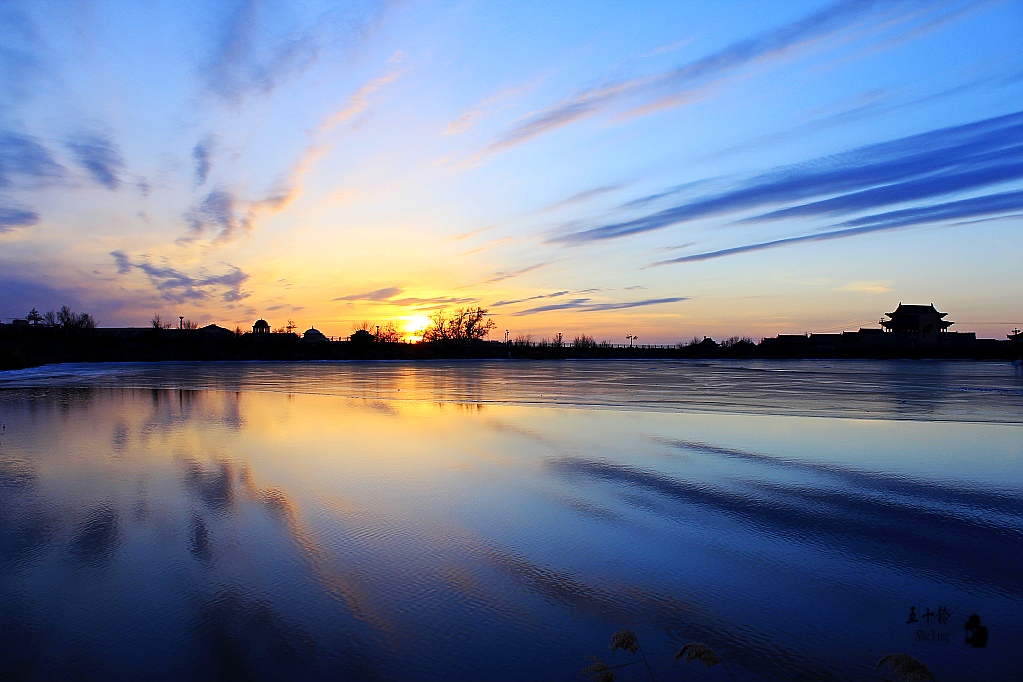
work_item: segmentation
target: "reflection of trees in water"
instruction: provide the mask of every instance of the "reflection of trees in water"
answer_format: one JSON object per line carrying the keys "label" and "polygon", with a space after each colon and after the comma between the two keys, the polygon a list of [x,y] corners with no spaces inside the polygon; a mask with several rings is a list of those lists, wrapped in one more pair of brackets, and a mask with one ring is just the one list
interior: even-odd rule
{"label": "reflection of trees in water", "polygon": [[25,399],[23,404],[27,406],[27,410],[29,414],[35,415],[41,412],[45,414],[56,408],[62,415],[66,415],[74,411],[89,407],[94,401],[97,394],[97,389],[93,387],[85,387],[64,386],[60,387],[34,388],[24,389],[22,394]]}
{"label": "reflection of trees in water", "polygon": [[147,390],[151,409],[141,428],[146,433],[158,432],[170,427],[185,424],[215,424],[229,427],[233,430],[241,429],[245,422],[241,414],[239,394],[198,389],[194,390],[179,389],[155,388]]}

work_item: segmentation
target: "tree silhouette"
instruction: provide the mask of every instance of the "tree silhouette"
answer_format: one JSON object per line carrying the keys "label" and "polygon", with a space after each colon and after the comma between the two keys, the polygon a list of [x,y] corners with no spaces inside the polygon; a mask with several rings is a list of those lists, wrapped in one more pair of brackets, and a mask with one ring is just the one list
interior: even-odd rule
{"label": "tree silhouette", "polygon": [[487,337],[492,329],[496,326],[492,319],[487,317],[488,309],[478,308],[460,308],[448,319],[444,311],[436,311],[430,318],[430,324],[423,334],[423,341],[479,341]]}
{"label": "tree silhouette", "polygon": [[397,343],[402,341],[405,334],[398,329],[394,322],[389,322],[384,326],[379,328],[376,338],[376,342]]}
{"label": "tree silhouette", "polygon": [[96,325],[95,319],[89,313],[76,313],[65,304],[56,314],[55,319],[56,324],[65,330],[82,329],[93,329]]}

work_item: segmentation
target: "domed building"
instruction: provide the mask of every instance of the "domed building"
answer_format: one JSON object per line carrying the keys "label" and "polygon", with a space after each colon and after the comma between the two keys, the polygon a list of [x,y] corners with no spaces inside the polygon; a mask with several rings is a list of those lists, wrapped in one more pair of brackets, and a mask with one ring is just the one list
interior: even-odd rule
{"label": "domed building", "polygon": [[311,327],[303,333],[302,340],[312,342],[324,342],[328,341],[327,337],[318,330],[313,327]]}
{"label": "domed building", "polygon": [[255,334],[270,334],[270,325],[266,320],[261,318],[257,320],[254,324],[251,331]]}

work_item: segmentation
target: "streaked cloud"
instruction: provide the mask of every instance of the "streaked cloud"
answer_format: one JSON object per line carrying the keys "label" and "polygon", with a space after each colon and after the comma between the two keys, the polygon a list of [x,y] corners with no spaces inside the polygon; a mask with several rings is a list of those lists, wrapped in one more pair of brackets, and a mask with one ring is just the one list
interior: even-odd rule
{"label": "streaked cloud", "polygon": [[395,69],[386,74],[368,81],[349,96],[344,106],[324,119],[321,125],[321,129],[328,130],[351,120],[366,110],[370,106],[369,96],[397,80],[401,76],[400,71]]}
{"label": "streaked cloud", "polygon": [[892,283],[888,281],[882,282],[851,282],[841,287],[840,290],[856,293],[876,295],[893,292]]}
{"label": "streaked cloud", "polygon": [[265,93],[272,91],[279,81],[307,68],[318,57],[318,48],[314,36],[298,27],[283,31],[272,25],[263,4],[255,0],[243,0],[222,20],[217,38],[201,70],[204,85],[208,91],[229,102],[236,103],[250,91]]}
{"label": "streaked cloud", "polygon": [[602,303],[594,302],[589,298],[579,298],[559,303],[536,307],[511,313],[512,316],[524,316],[547,312],[565,310],[571,310],[589,312],[598,312],[620,310],[688,301],[688,297],[667,297],[625,302],[606,302]]}
{"label": "streaked cloud", "polygon": [[[907,209],[868,216],[840,224],[848,227],[821,232],[744,245],[686,256],[653,263],[653,266],[707,261],[728,256],[777,248],[801,243],[830,241],[878,232],[902,229],[937,221],[1003,214],[1023,210],[1023,190],[951,202],[922,208]],[[1016,218],[1015,213],[1005,218]]]}
{"label": "streaked cloud", "polygon": [[57,162],[50,150],[35,137],[10,130],[0,129],[0,189],[17,188],[33,189],[55,183],[65,177],[67,170]]}
{"label": "streaked cloud", "polygon": [[548,206],[545,210],[555,210],[569,206],[586,202],[596,197],[617,191],[623,188],[626,184],[609,184],[576,193],[564,199],[558,201]]}
{"label": "streaked cloud", "polygon": [[335,301],[380,301],[389,299],[403,292],[403,289],[399,287],[388,287],[358,294],[353,294],[332,299]]}
{"label": "streaked cloud", "polygon": [[360,301],[380,303],[398,307],[408,307],[420,309],[439,309],[449,306],[464,305],[477,302],[477,297],[455,297],[447,296],[425,297],[408,296],[395,298],[406,291],[402,288],[393,286],[370,291],[334,298],[333,301],[355,302]]}
{"label": "streaked cloud", "polygon": [[496,283],[520,276],[537,270],[552,264],[557,261],[546,261],[524,267],[516,270],[506,271],[501,271],[496,273],[483,283],[490,284]]}
{"label": "streaked cloud", "polygon": [[[608,82],[597,87],[585,89],[548,108],[525,117],[495,139],[488,147],[488,151],[497,151],[520,143],[595,114],[627,104],[634,113],[685,104],[693,98],[697,89],[711,86],[713,80],[727,76],[745,66],[779,57],[799,47],[827,37],[863,19],[880,3],[871,0],[844,0],[798,20],[730,44],[720,50],[666,72],[650,76]],[[895,3],[881,3],[888,12],[895,9]]]}
{"label": "streaked cloud", "polygon": [[114,259],[119,275],[127,275],[135,271],[143,273],[150,283],[163,299],[177,303],[208,301],[217,295],[225,303],[235,303],[248,297],[249,293],[241,289],[250,276],[239,268],[229,265],[227,272],[220,274],[211,274],[203,270],[192,276],[172,266],[165,261],[161,264],[154,264],[149,257],[144,255],[134,260],[121,250],[109,253]]}
{"label": "streaked cloud", "polygon": [[216,230],[216,239],[221,240],[229,239],[242,229],[246,231],[252,226],[244,214],[239,215],[236,209],[238,202],[233,193],[225,189],[217,189],[208,193],[199,204],[190,210],[185,218],[194,234],[201,235],[208,230]]}
{"label": "streaked cloud", "polygon": [[192,150],[192,155],[194,162],[194,166],[196,181],[196,185],[200,186],[206,183],[211,167],[211,157],[215,143],[215,137],[210,135],[197,142]]}
{"label": "streaked cloud", "polygon": [[121,185],[120,175],[124,168],[124,160],[117,145],[106,136],[93,133],[82,133],[71,137],[66,141],[65,145],[79,164],[96,182],[110,190],[118,190]]}
{"label": "streaked cloud", "polygon": [[520,299],[510,300],[500,300],[490,304],[491,307],[499,307],[517,304],[530,301],[554,298],[562,297],[571,293],[570,291],[566,290],[547,294],[542,294]]}
{"label": "streaked cloud", "polygon": [[0,233],[8,231],[15,228],[30,226],[36,224],[39,220],[39,214],[33,211],[17,208],[0,206]]}
{"label": "streaked cloud", "polygon": [[828,199],[776,210],[746,220],[759,221],[802,215],[846,213],[914,200],[927,199],[956,192],[1009,182],[1023,177],[1023,111],[962,125],[940,129],[772,170],[737,183],[727,191],[707,196],[699,196],[687,202],[637,218],[605,224],[572,233],[552,236],[550,242],[575,243],[618,238],[656,230],[696,219],[754,209],[762,206],[832,195]]}

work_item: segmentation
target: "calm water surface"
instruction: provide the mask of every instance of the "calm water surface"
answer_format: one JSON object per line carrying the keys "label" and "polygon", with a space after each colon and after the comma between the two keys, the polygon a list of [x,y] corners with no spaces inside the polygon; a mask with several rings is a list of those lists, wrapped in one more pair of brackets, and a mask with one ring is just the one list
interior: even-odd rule
{"label": "calm water surface", "polygon": [[[636,661],[638,656],[609,651],[610,635],[621,626],[636,632],[656,680],[889,679],[873,666],[885,653],[906,652],[926,663],[938,680],[1023,679],[1023,377],[1018,369],[995,363],[755,362],[309,363],[63,365],[0,375],[0,679],[164,679],[571,680],[595,654],[612,666]],[[710,668],[671,659],[680,646],[694,640],[712,646],[726,665]],[[964,644],[964,621],[975,612],[990,634],[986,648]],[[642,664],[615,669],[619,680],[651,679]]]}

